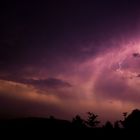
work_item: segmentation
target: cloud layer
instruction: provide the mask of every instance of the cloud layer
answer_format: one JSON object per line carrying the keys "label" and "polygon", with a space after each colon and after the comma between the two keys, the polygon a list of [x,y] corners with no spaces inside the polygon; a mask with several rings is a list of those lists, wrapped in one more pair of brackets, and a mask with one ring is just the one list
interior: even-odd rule
{"label": "cloud layer", "polygon": [[103,2],[94,0],[93,2],[68,2],[64,1],[58,2],[46,2],[46,4],[32,4],[16,3],[15,7],[11,7],[11,5],[1,8],[2,11],[0,33],[0,117],[32,116],[39,116],[54,115],[57,117],[70,118],[76,114],[79,113],[83,114],[88,111],[92,111],[100,115],[102,120],[109,119],[113,120],[121,116],[123,111],[130,111],[131,109],[140,107],[140,91],[139,87],[140,83],[140,43],[139,39],[140,35],[139,31],[140,27],[139,13],[140,13],[139,5],[134,2],[124,1],[111,1]]}
{"label": "cloud layer", "polygon": [[[102,120],[107,119],[111,119],[113,120],[120,116],[123,111],[129,111],[134,108],[140,106],[139,102],[140,98],[139,81],[139,66],[140,58],[133,54],[139,54],[140,52],[138,43],[132,44],[127,44],[123,45],[119,48],[116,48],[104,51],[95,56],[89,58],[82,62],[77,65],[74,71],[75,65],[76,64],[72,63],[68,64],[73,70],[68,73],[67,71],[60,75],[58,73],[57,78],[49,78],[42,79],[36,72],[34,76],[23,75],[22,74],[20,78],[13,75],[7,74],[1,76],[0,85],[0,91],[1,109],[6,108],[1,112],[1,116],[7,116],[10,114],[14,116],[42,116],[49,115],[53,114],[60,117],[66,117],[70,118],[73,115],[77,113],[83,113],[87,111],[94,111],[101,115]],[[109,116],[103,112],[110,112],[114,112],[115,116]]]}

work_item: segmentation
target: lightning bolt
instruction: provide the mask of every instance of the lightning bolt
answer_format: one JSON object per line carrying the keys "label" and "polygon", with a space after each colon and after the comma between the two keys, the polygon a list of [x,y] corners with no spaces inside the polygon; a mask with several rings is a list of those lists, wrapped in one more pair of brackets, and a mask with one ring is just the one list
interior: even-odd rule
{"label": "lightning bolt", "polygon": [[123,74],[122,65],[125,59],[121,60],[123,61],[118,62],[118,69],[115,70],[121,74]]}

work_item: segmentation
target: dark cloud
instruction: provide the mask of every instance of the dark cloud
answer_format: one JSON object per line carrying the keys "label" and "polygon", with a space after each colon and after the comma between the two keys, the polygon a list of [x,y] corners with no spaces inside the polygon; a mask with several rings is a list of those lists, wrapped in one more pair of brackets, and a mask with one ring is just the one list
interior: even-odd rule
{"label": "dark cloud", "polygon": [[26,82],[24,83],[30,84],[34,86],[42,89],[49,88],[54,88],[52,89],[56,88],[71,87],[73,86],[69,83],[60,79],[54,78],[49,78],[47,79],[33,80],[34,79],[29,80],[31,79],[27,80],[25,80]]}
{"label": "dark cloud", "polygon": [[40,79],[34,80],[36,79],[25,79],[25,78],[21,76],[22,77],[18,77],[14,76],[16,77],[10,75],[9,74],[7,78],[7,76],[5,77],[1,77],[1,80],[11,81],[19,83],[23,83],[29,85],[31,85],[38,89],[44,90],[49,89],[54,89],[65,88],[72,87],[72,86],[69,82],[56,78]]}
{"label": "dark cloud", "polygon": [[[43,4],[41,3],[32,5],[31,3],[25,4],[19,2],[2,8],[1,22],[2,22],[0,37],[0,67],[5,70],[12,69],[16,71],[28,65],[33,66],[43,67],[45,66],[49,69],[55,69],[55,65],[60,65],[61,62],[67,60],[82,61],[87,58],[94,55],[98,52],[102,50],[113,46],[111,43],[109,46],[108,40],[115,40],[122,37],[126,38],[132,34],[136,34],[138,26],[135,24],[138,24],[139,9],[138,4],[132,3],[126,0],[125,2],[119,1],[112,2],[110,1],[104,2],[100,1],[88,2],[73,2],[71,1],[67,2],[63,1],[59,2],[47,2]],[[86,49],[90,51],[80,51]]]}
{"label": "dark cloud", "polygon": [[140,57],[140,54],[138,53],[133,53],[133,56],[136,57]]}

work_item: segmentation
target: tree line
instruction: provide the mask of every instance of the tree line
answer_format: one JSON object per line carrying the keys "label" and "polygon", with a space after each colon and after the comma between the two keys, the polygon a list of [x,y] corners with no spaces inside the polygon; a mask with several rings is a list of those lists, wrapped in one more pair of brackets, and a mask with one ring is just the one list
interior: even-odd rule
{"label": "tree line", "polygon": [[123,120],[116,120],[114,123],[114,124],[109,121],[107,121],[104,125],[100,126],[99,127],[100,121],[98,119],[98,115],[94,114],[95,113],[89,112],[87,114],[87,118],[86,120],[82,119],[83,118],[79,115],[77,115],[72,119],[72,123],[75,127],[84,128],[96,128],[113,129],[124,129],[122,128],[130,129],[128,128],[136,129],[140,129],[140,111],[139,109],[135,109],[129,114],[126,112],[125,112],[121,115],[123,115]]}

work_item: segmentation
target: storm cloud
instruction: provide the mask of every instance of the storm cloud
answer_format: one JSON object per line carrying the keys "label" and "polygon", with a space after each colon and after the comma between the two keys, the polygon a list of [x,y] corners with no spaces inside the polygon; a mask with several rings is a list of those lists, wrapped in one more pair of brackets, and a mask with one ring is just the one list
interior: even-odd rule
{"label": "storm cloud", "polygon": [[[128,111],[136,107],[137,109],[139,107],[140,93],[139,87],[140,81],[139,75],[140,63],[140,43],[139,39],[140,35],[140,8],[139,10],[140,3],[126,0],[119,0],[113,1],[109,0],[103,1],[95,0],[91,2],[66,1],[62,0],[63,1],[48,1],[44,3],[24,3],[18,2],[14,4],[10,4],[2,5],[0,17],[1,17],[0,36],[0,115],[5,117],[9,115],[18,116],[30,115],[35,116],[42,116],[50,114],[65,118],[66,117],[72,117],[72,115],[89,111],[94,111],[102,115],[102,119],[115,119],[124,111]],[[114,112],[115,116],[110,116],[106,113]]]}

